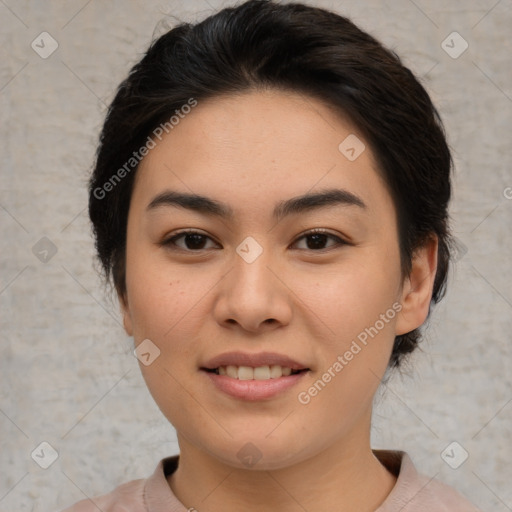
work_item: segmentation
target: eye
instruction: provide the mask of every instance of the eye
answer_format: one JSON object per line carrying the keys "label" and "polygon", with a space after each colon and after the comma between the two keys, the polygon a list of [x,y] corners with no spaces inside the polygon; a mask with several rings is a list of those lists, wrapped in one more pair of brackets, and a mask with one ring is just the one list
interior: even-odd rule
{"label": "eye", "polygon": [[315,229],[301,235],[294,244],[297,244],[299,240],[305,239],[309,239],[309,244],[307,240],[305,250],[313,250],[317,252],[331,248],[333,246],[327,248],[323,247],[328,239],[337,241],[337,244],[334,244],[334,247],[344,245],[348,245],[348,243],[339,237],[328,232],[322,229]]}
{"label": "eye", "polygon": [[[192,230],[186,230],[178,233],[162,242],[162,246],[169,247],[172,249],[176,248],[190,252],[198,252],[210,248],[205,246],[208,240],[213,241],[210,237],[200,232]],[[299,248],[302,250],[312,250],[317,252],[331,248],[329,247],[323,247],[329,238],[337,242],[333,247],[349,244],[339,237],[328,232],[322,229],[315,229],[301,235],[294,243],[294,245],[303,239],[307,240],[305,248]],[[181,239],[183,239],[185,247],[176,242]]]}
{"label": "eye", "polygon": [[[200,232],[191,230],[187,230],[179,233],[170,238],[167,239],[162,242],[162,245],[167,247],[171,245],[171,248],[177,247],[180,249],[191,252],[197,252],[202,250],[209,249],[205,245],[206,240],[213,240],[211,238],[204,234]],[[180,239],[184,239],[185,247],[183,247],[175,242]]]}

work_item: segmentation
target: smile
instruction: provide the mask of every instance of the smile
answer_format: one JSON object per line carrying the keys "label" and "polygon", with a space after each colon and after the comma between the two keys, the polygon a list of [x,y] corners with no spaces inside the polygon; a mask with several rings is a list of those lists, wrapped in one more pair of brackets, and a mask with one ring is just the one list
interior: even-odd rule
{"label": "smile", "polygon": [[220,375],[228,376],[233,379],[244,380],[263,380],[276,379],[298,373],[306,370],[293,370],[289,367],[285,367],[278,365],[267,365],[256,367],[227,365],[229,366],[222,366],[207,371]]}
{"label": "smile", "polygon": [[[274,366],[273,373],[274,377],[267,377],[272,371],[272,367],[267,366],[254,368],[248,367],[239,367],[231,366],[208,370],[203,367],[199,372],[206,377],[213,386],[214,390],[230,397],[246,401],[256,401],[267,400],[278,397],[299,384],[299,383],[309,371],[308,369],[292,371],[290,368]],[[221,374],[221,368],[226,368],[226,374]],[[278,372],[282,375],[277,377]],[[233,375],[229,376],[228,371]],[[258,376],[265,378],[258,378]]]}

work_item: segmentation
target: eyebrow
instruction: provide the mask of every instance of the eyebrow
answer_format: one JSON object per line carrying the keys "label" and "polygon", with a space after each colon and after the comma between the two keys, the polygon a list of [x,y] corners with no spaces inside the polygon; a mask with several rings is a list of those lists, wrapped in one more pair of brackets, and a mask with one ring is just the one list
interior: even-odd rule
{"label": "eyebrow", "polygon": [[[315,193],[311,193],[278,202],[273,210],[273,219],[279,219],[294,214],[298,214],[317,209],[338,206],[354,206],[364,209],[368,208],[362,199],[349,191],[342,189],[330,189]],[[234,211],[228,204],[200,195],[167,190],[154,197],[145,210],[149,211],[168,206],[185,208],[206,215],[229,220],[234,218]]]}

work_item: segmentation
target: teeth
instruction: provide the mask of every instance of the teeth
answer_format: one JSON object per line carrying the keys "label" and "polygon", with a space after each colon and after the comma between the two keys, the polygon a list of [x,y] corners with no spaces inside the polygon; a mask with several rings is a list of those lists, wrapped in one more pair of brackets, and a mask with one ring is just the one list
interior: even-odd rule
{"label": "teeth", "polygon": [[238,379],[241,380],[249,380],[254,379],[254,371],[251,367],[241,366],[239,367],[238,368]]}
{"label": "teeth", "polygon": [[266,380],[271,378],[270,366],[264,366],[262,367],[258,367],[253,369],[253,375],[255,380]]}
{"label": "teeth", "polygon": [[246,366],[239,366],[230,365],[226,366],[222,366],[217,369],[219,375],[226,375],[229,377],[241,380],[265,380],[278,378],[291,375],[292,369],[288,367],[282,367],[278,365],[262,366],[254,368]]}
{"label": "teeth", "polygon": [[227,376],[228,376],[232,378],[238,378],[238,368],[235,366],[227,366],[226,369]]}

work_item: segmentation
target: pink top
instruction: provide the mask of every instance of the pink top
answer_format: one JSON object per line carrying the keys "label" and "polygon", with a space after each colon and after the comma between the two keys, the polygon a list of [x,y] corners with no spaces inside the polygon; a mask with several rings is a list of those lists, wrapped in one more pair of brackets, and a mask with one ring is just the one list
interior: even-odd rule
{"label": "pink top", "polygon": [[[407,453],[396,451],[374,450],[376,456],[397,478],[395,486],[384,502],[375,512],[481,512],[477,508],[450,487],[436,480],[427,477],[418,473]],[[119,486],[111,492],[95,498],[82,500],[61,512],[127,512],[180,512],[195,511],[191,504],[190,509],[179,501],[168,484],[166,477],[176,470],[180,456],[176,455],[161,460],[152,475],[146,479],[133,480]]]}

